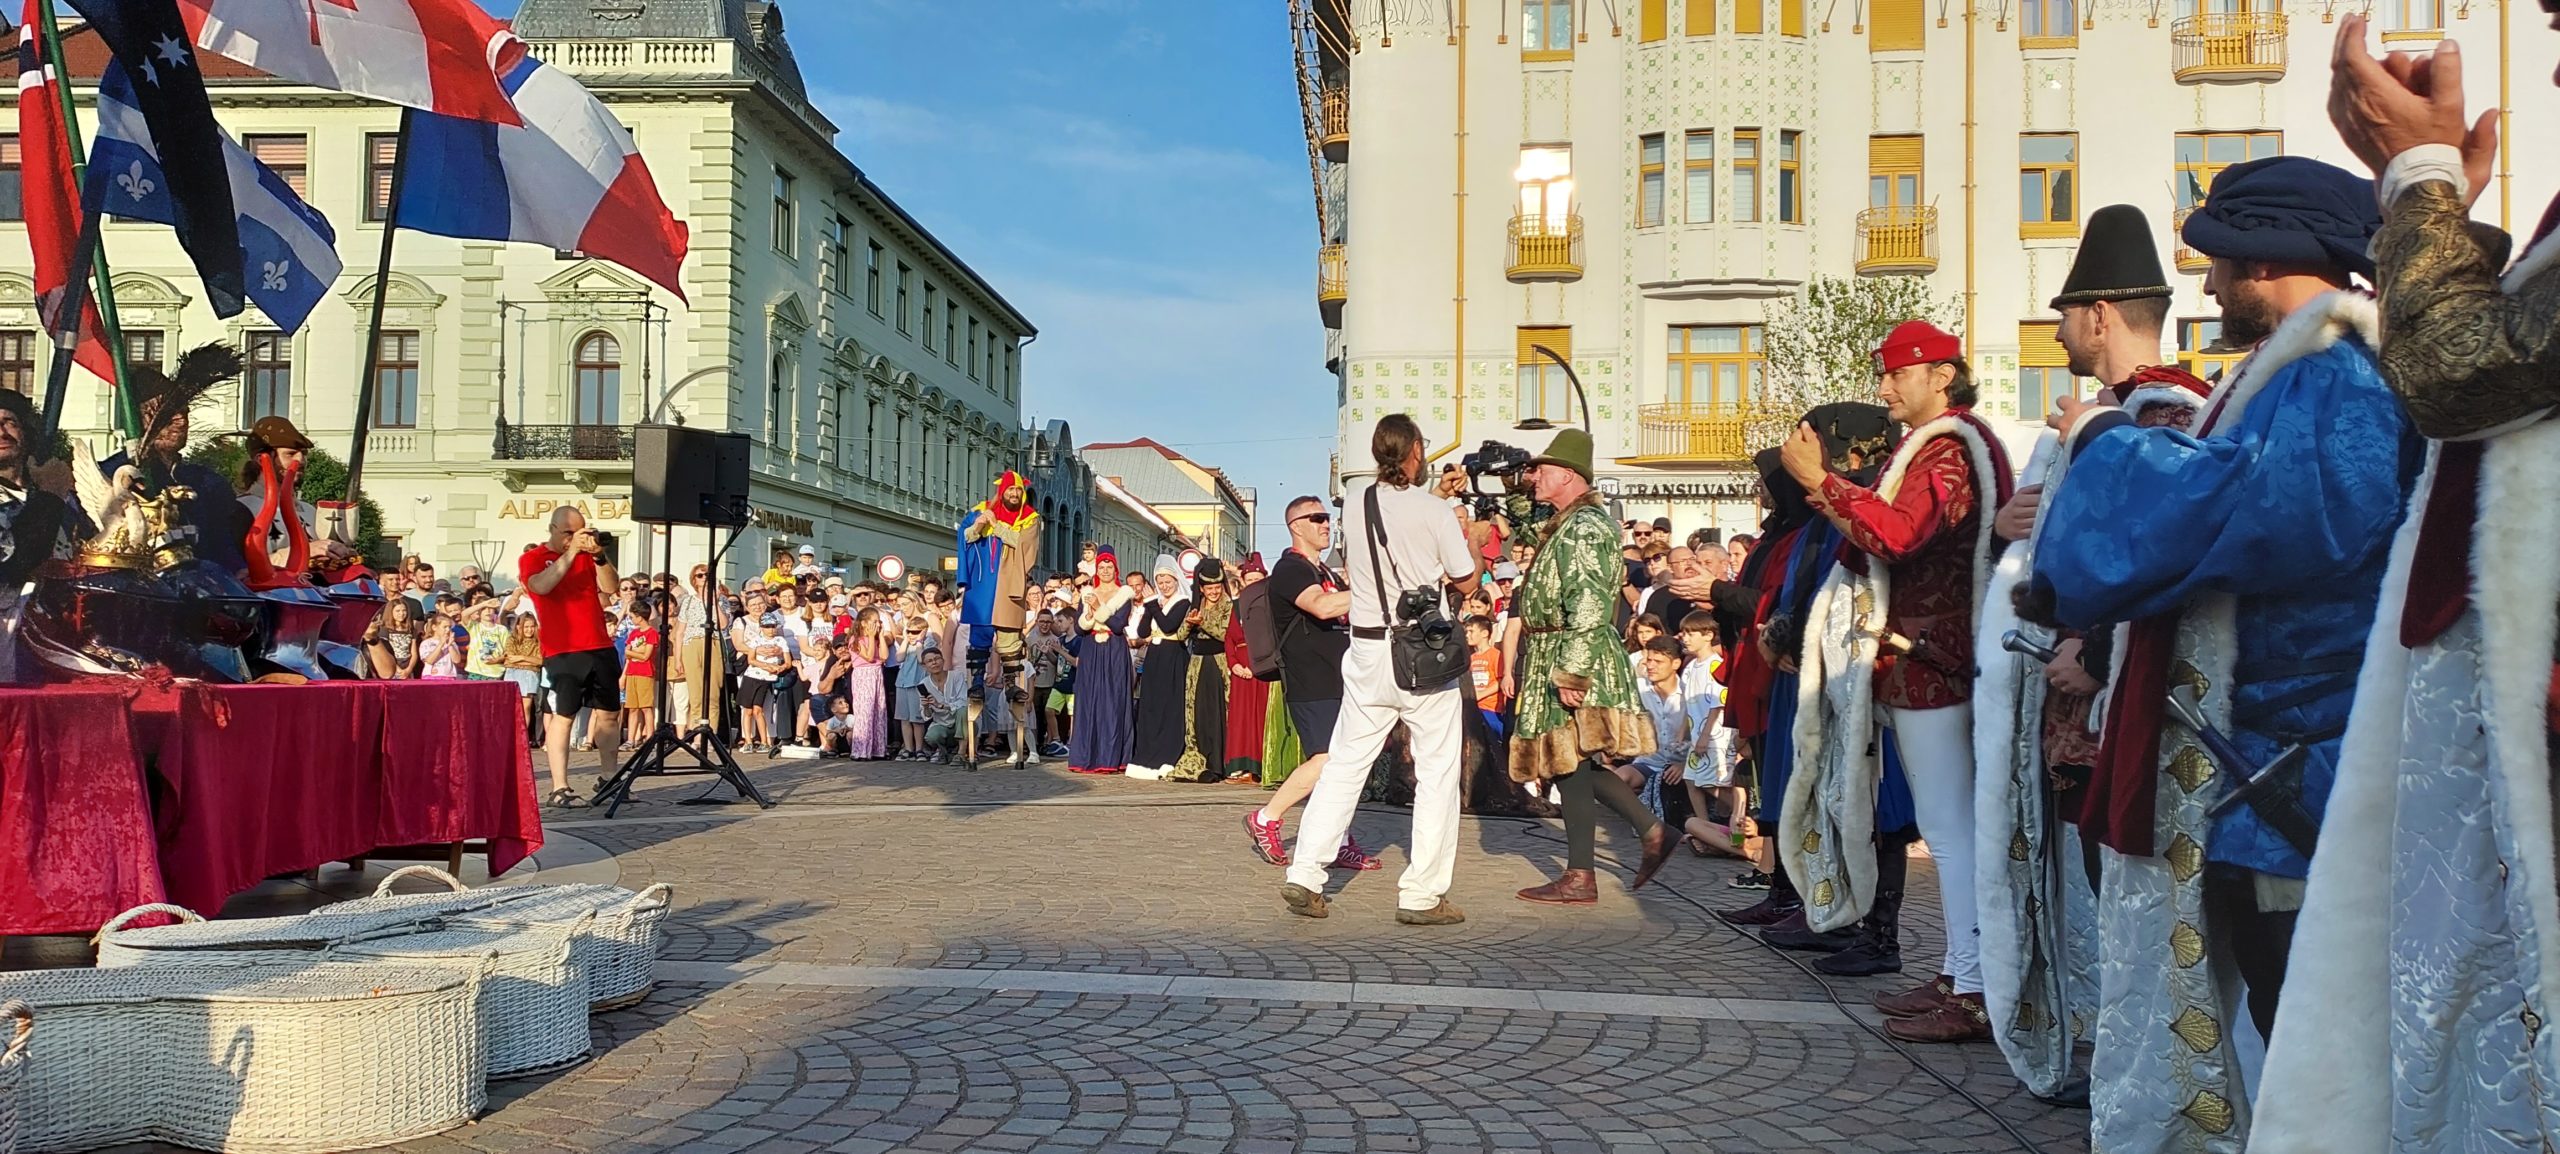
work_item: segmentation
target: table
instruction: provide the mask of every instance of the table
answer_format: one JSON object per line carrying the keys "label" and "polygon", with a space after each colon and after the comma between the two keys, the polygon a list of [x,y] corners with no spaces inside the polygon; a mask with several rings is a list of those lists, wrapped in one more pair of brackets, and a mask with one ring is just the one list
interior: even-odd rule
{"label": "table", "polygon": [[0,934],[88,932],[130,906],[163,899],[213,916],[229,897],[265,879],[393,846],[485,840],[492,875],[513,867],[541,845],[542,833],[516,687],[504,682],[398,681],[239,686],[114,684],[0,691]]}

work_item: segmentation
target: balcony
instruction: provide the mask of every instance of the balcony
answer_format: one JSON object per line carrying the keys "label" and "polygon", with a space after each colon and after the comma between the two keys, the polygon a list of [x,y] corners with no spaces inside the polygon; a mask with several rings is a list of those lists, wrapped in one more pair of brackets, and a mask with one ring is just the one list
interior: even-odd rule
{"label": "balcony", "polygon": [[1639,406],[1637,455],[1620,459],[1623,463],[1651,465],[1747,464],[1754,451],[1753,426],[1782,421],[1785,416],[1774,407],[1757,404],[1676,402]]}
{"label": "balcony", "polygon": [[2210,269],[2210,258],[2186,245],[2182,239],[2183,225],[2196,209],[2190,207],[2176,210],[2172,217],[2173,258],[2176,269],[2182,274],[2202,274]]}
{"label": "balcony", "polygon": [[1330,163],[1342,163],[1347,160],[1350,135],[1348,90],[1342,85],[1333,85],[1323,88],[1320,101],[1320,123],[1319,144],[1322,156]]}
{"label": "balcony", "polygon": [[497,428],[493,450],[493,459],[513,461],[628,461],[632,459],[634,427],[626,425],[517,425],[501,423]]}
{"label": "balcony", "polygon": [[1347,298],[1347,246],[1340,244],[1329,244],[1320,247],[1317,298],[1321,317],[1325,328],[1341,329],[1344,302]]}
{"label": "balcony", "polygon": [[1924,275],[1934,272],[1938,265],[1938,229],[1934,206],[1894,206],[1861,211],[1857,221],[1858,242],[1856,272],[1861,275]]}
{"label": "balcony", "polygon": [[1517,215],[1509,224],[1509,260],[1506,277],[1514,283],[1562,282],[1579,281],[1584,273],[1584,226],[1578,214],[1559,219],[1540,215]]}
{"label": "balcony", "polygon": [[2173,75],[2179,83],[2236,83],[2274,81],[2284,78],[2287,64],[2287,16],[2281,12],[2202,13],[2176,19],[2171,30]]}

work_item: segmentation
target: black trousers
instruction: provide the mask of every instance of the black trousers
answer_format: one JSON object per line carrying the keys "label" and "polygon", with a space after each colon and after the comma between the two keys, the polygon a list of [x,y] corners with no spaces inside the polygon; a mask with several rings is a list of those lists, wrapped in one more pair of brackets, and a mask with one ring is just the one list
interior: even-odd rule
{"label": "black trousers", "polygon": [[2248,1010],[2262,1037],[2270,1037],[2299,911],[2263,911],[2258,908],[2252,872],[2219,864],[2208,866],[2205,881],[2205,909],[2216,947],[2229,953],[2247,986]]}

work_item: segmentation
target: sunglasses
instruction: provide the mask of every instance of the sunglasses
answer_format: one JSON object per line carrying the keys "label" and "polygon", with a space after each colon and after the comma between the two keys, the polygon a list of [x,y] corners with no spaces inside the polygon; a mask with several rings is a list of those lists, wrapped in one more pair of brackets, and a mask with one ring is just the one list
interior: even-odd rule
{"label": "sunglasses", "polygon": [[1292,518],[1292,522],[1301,520],[1320,525],[1329,524],[1332,519],[1330,513],[1318,513]]}

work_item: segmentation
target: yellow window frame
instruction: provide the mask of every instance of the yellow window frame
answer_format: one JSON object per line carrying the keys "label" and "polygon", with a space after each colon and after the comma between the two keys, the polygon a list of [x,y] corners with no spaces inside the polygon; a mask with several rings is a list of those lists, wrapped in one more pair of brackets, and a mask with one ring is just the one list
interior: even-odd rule
{"label": "yellow window frame", "polygon": [[[1733,134],[1733,202],[1730,208],[1731,218],[1735,223],[1759,223],[1762,219],[1762,202],[1766,195],[1761,180],[1760,146],[1763,132],[1757,128],[1736,128]],[[1747,180],[1749,196],[1742,195]]]}
{"label": "yellow window frame", "polygon": [[1779,130],[1778,168],[1779,172],[1777,222],[1784,224],[1804,224],[1804,207],[1805,189],[1801,174],[1803,134],[1801,130]]}
{"label": "yellow window frame", "polygon": [[[1737,409],[1760,401],[1765,387],[1765,329],[1755,324],[1671,326],[1667,342],[1666,399],[1675,404]],[[1733,330],[1739,334],[1740,352],[1704,352],[1702,337],[1716,330]],[[1715,395],[1720,370],[1733,368],[1737,396],[1728,398]],[[1700,394],[1702,385],[1706,395],[1702,400]]]}
{"label": "yellow window frame", "polygon": [[[2026,219],[2028,209],[2022,194],[2019,230],[2022,239],[2072,238],[2079,235],[2079,213],[2081,189],[2077,161],[2078,133],[2026,133],[2020,135],[2021,147],[2020,172],[2022,191],[2025,179],[2030,173],[2041,175],[2044,194],[2039,209],[2049,210],[2057,178],[2067,177],[2070,183],[2069,215],[2064,219],[2035,221]],[[2036,139],[2067,139],[2070,143],[2070,161],[2028,161],[2023,154],[2027,142]]]}
{"label": "yellow window frame", "polygon": [[1872,0],[1868,15],[1870,52],[1922,51],[1925,47],[1925,9],[1922,0]]}
{"label": "yellow window frame", "polygon": [[2275,147],[2274,155],[2284,155],[2284,133],[2280,130],[2250,130],[2252,131],[2182,132],[2175,135],[2178,141],[2193,140],[2198,142],[2197,154],[2201,159],[2192,162],[2173,158],[2173,166],[2177,176],[2173,194],[2179,199],[2178,208],[2191,208],[2202,201],[2188,202],[2183,198],[2191,185],[2201,193],[2208,193],[2214,179],[2221,171],[2243,161],[2214,161],[2210,159],[2215,140],[2238,140],[2243,142],[2243,154],[2253,153],[2260,139],[2271,138]]}
{"label": "yellow window frame", "polygon": [[1719,0],[1685,0],[1684,34],[1693,37],[1715,34],[1718,26],[1717,10]]}
{"label": "yellow window frame", "polygon": [[[1691,224],[1714,221],[1715,179],[1715,131],[1711,129],[1693,129],[1683,133],[1683,222]],[[1706,182],[1707,194],[1704,212],[1692,211],[1699,208],[1691,194],[1702,173]],[[1702,140],[1705,144],[1705,155],[1699,156],[1694,145]]]}
{"label": "yellow window frame", "polygon": [[[2020,48],[2025,49],[2056,49],[2077,47],[2080,5],[2092,0],[2021,0],[2020,19]],[[2039,35],[2030,31],[2033,22],[2027,17],[2030,10],[2048,20],[2055,15],[2062,15],[2061,28],[2045,27]],[[2067,7],[2067,11],[2055,11]]]}
{"label": "yellow window frame", "polygon": [[[1521,0],[1522,20],[1522,59],[1527,62],[1570,61],[1574,56],[1573,44],[1587,35],[1574,24],[1575,0]],[[1560,49],[1546,46],[1559,14],[1563,16],[1562,26],[1565,30],[1565,46]]]}
{"label": "yellow window frame", "polygon": [[[1639,136],[1638,228],[1655,227],[1665,223],[1667,215],[1666,133],[1653,133]],[[1646,211],[1645,197],[1648,184],[1652,187],[1654,197],[1650,213]]]}
{"label": "yellow window frame", "polygon": [[1536,352],[1533,346],[1544,345],[1568,363],[1573,358],[1571,326],[1525,325],[1516,327],[1517,374],[1515,380],[1515,408],[1519,418],[1540,417],[1563,425],[1576,419],[1570,385],[1563,367]]}

